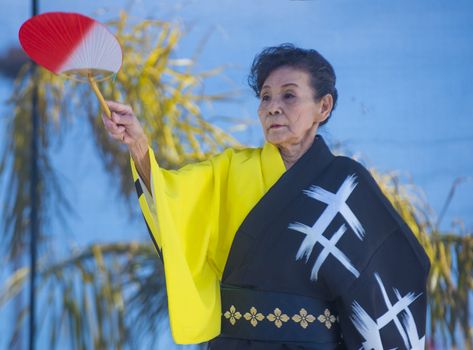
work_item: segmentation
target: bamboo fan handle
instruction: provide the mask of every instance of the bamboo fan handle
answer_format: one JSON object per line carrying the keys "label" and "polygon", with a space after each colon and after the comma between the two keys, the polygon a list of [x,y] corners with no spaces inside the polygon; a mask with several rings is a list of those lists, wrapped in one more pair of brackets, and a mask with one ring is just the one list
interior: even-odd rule
{"label": "bamboo fan handle", "polygon": [[98,87],[92,75],[89,72],[88,76],[88,80],[92,89],[96,95],[100,103],[103,110],[109,119],[111,119],[111,112],[108,106],[105,101],[105,100]]}

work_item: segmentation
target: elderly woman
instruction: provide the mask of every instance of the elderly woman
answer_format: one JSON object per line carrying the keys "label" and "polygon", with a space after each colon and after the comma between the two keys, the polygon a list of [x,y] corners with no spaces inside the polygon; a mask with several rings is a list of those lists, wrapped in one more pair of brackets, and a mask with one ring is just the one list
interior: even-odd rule
{"label": "elderly woman", "polygon": [[383,194],[367,170],[353,159],[333,155],[317,131],[329,119],[337,99],[334,69],[316,50],[305,50],[287,44],[266,49],[254,59],[249,81],[260,102],[258,114],[267,143],[261,148],[236,150],[230,149],[207,161],[186,166],[176,172],[159,168],[144,132],[130,107],[109,101],[113,119],[102,118],[111,136],[128,145],[132,158],[132,169],[142,211],[158,253],[164,264],[171,328],[176,343],[194,343],[209,341],[209,350],[252,349],[423,349],[425,340],[426,282],[430,261],[414,236]]}

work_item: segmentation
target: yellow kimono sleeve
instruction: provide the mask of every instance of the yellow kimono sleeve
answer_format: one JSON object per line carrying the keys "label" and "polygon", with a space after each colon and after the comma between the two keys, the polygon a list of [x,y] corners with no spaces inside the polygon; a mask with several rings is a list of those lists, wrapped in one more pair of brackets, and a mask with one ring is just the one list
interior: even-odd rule
{"label": "yellow kimono sleeve", "polygon": [[[151,168],[151,187],[156,215],[152,213],[144,195],[140,195],[139,203],[157,249],[163,260],[165,274],[171,330],[176,343],[184,344],[205,342],[219,335],[221,311],[220,296],[220,278],[235,233],[243,219],[260,198],[284,171],[284,166],[276,149],[265,145],[267,162],[262,161],[261,155],[265,150],[257,149],[238,151],[228,150],[216,157],[204,162],[188,165],[178,170],[166,170],[159,167],[156,161],[153,150],[149,147],[149,153]],[[131,159],[132,172],[135,183],[139,177],[132,159]],[[247,197],[241,194],[242,187],[247,193]]]}

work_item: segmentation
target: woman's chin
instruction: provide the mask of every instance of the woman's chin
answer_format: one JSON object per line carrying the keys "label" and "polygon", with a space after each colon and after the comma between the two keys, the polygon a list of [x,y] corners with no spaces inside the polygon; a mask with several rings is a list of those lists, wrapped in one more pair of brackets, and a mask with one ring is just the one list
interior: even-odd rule
{"label": "woman's chin", "polygon": [[266,141],[269,143],[270,143],[275,146],[279,146],[284,144],[288,142],[286,140],[285,138],[271,137],[266,137]]}
{"label": "woman's chin", "polygon": [[270,130],[266,135],[266,141],[276,146],[287,142],[288,140],[287,134],[281,130]]}

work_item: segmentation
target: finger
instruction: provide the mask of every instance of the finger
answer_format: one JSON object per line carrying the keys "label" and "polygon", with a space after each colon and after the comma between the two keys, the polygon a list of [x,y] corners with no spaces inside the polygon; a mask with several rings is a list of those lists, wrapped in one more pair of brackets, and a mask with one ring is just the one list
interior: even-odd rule
{"label": "finger", "polygon": [[122,134],[127,131],[126,130],[125,126],[121,125],[117,125],[113,123],[110,123],[108,127],[106,127],[106,129],[111,136],[114,136]]}
{"label": "finger", "polygon": [[105,113],[102,113],[102,120],[104,125],[106,129],[111,129],[116,123],[111,119],[107,117]]}
{"label": "finger", "polygon": [[131,106],[123,104],[118,102],[107,100],[106,102],[112,112],[121,113],[119,114],[129,113],[133,113],[132,110]]}
{"label": "finger", "polygon": [[132,114],[118,114],[114,112],[112,112],[112,121],[116,123],[117,124],[126,125],[130,125],[134,122],[135,116]]}
{"label": "finger", "polygon": [[125,128],[123,125],[118,124],[113,120],[111,120],[107,117],[103,115],[102,114],[102,119],[104,124],[107,131],[115,133],[122,132],[126,129]]}
{"label": "finger", "polygon": [[125,132],[126,130],[126,128],[124,126],[120,125],[121,126],[114,127],[113,130],[110,130],[111,133],[116,134],[121,134]]}

